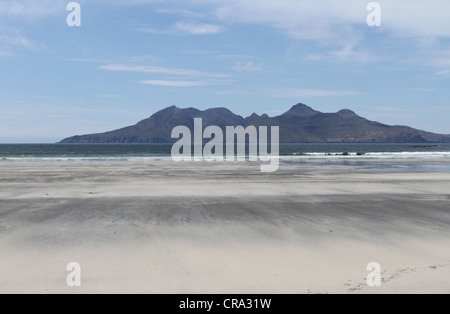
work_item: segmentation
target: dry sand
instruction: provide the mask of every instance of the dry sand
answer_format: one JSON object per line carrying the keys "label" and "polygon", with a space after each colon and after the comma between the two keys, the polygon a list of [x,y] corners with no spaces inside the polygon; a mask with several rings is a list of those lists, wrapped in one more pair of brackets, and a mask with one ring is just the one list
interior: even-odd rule
{"label": "dry sand", "polygon": [[[329,164],[284,162],[276,174],[261,174],[256,164],[198,163],[154,162],[0,162],[0,293],[313,293],[450,293],[450,173],[402,170],[397,161],[372,161]],[[70,289],[66,284],[66,264],[77,261],[82,267],[82,287]],[[382,268],[382,287],[367,287],[365,279],[368,274],[366,267],[369,262],[378,262]],[[448,160],[421,162],[449,167]]]}

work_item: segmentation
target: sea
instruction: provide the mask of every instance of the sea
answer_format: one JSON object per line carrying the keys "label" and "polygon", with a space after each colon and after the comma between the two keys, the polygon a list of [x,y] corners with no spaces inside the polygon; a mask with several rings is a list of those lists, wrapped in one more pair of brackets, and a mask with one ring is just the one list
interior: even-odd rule
{"label": "sea", "polygon": [[[172,144],[0,144],[0,161],[140,161],[166,159],[171,159]],[[450,159],[450,144],[332,144],[311,144],[280,144],[280,158],[288,160],[303,159],[347,159],[351,158],[368,159]]]}

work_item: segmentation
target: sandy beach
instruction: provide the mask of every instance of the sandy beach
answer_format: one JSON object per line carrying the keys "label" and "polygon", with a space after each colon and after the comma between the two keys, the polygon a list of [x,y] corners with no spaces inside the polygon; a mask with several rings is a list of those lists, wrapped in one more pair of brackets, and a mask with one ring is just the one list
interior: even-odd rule
{"label": "sandy beach", "polygon": [[[411,161],[373,160],[334,163],[282,162],[278,173],[262,174],[257,165],[249,163],[177,163],[169,161],[137,162],[0,162],[0,293],[365,293],[450,293],[450,172],[426,170],[450,166],[448,160]],[[82,272],[82,287],[71,288],[66,285],[67,265],[70,261],[80,263]],[[369,287],[366,283],[367,263],[378,262],[382,268],[382,287]]]}

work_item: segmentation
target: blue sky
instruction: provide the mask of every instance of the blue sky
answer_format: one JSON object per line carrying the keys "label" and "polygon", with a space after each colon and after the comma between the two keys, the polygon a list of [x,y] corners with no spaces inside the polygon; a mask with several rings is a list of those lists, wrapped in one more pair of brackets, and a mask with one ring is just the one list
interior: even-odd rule
{"label": "blue sky", "polygon": [[431,131],[450,134],[450,0],[410,1],[405,0],[381,1],[382,27],[369,27],[366,22],[368,0],[226,0],[136,0],[122,1],[114,0],[78,1],[81,6],[82,27],[69,27],[66,22],[68,0],[0,0],[0,143],[22,142],[31,143],[55,142],[72,135],[106,131],[133,124],[168,106],[207,108],[225,107],[242,116],[267,113],[273,117],[284,112],[300,101],[320,111],[335,112],[346,107],[367,118],[389,124],[401,124]]}

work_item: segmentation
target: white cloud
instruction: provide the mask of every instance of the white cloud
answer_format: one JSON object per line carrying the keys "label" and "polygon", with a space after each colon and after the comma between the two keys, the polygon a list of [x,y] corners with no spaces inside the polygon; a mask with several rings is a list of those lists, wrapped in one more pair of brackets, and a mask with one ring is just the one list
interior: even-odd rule
{"label": "white cloud", "polygon": [[13,55],[13,51],[17,48],[25,48],[31,50],[35,50],[36,48],[34,44],[28,39],[22,35],[20,31],[13,29],[0,29],[0,56],[4,56]]}
{"label": "white cloud", "polygon": [[248,62],[244,63],[238,62],[231,68],[235,71],[240,72],[257,72],[261,70],[262,70],[262,64],[256,64],[253,62]]}
{"label": "white cloud", "polygon": [[37,50],[36,45],[22,33],[24,23],[32,23],[60,11],[64,12],[65,4],[58,0],[36,0],[32,1],[28,0],[0,0],[0,56],[10,56],[15,54],[17,48],[25,48],[31,50]]}
{"label": "white cloud", "polygon": [[434,71],[434,75],[440,77],[448,77],[450,73],[450,49],[448,49],[448,44],[444,43],[433,43],[428,47],[421,47],[422,49],[414,54],[415,55],[406,61],[413,66],[417,66],[418,65],[422,66],[431,67]]}
{"label": "white cloud", "polygon": [[450,77],[450,70],[442,70],[435,73],[436,76],[446,77]]}
{"label": "white cloud", "polygon": [[365,23],[367,1],[364,1],[364,6],[361,6],[363,2],[358,3],[346,0],[339,3],[335,0],[317,0],[313,1],[281,0],[276,1],[268,0],[255,1],[237,0],[230,0],[219,4],[215,11],[216,16],[220,19],[228,22],[261,24],[280,29],[284,31],[291,37],[297,39],[309,39],[321,41],[338,40],[346,39],[343,35],[355,32],[351,25]]}
{"label": "white cloud", "polygon": [[129,61],[132,62],[140,62],[147,61],[145,62],[152,61],[157,61],[158,59],[159,58],[153,55],[141,55],[139,56],[133,56],[129,58]]}
{"label": "white cloud", "polygon": [[159,30],[149,27],[140,27],[136,28],[137,31],[145,33],[154,34],[174,34],[174,32],[170,30]]}
{"label": "white cloud", "polygon": [[321,97],[344,96],[355,96],[361,94],[357,91],[335,90],[331,90],[309,89],[290,89],[288,90],[281,90],[275,91],[269,94],[269,96],[276,97],[294,97],[298,98],[307,97]]}
{"label": "white cloud", "polygon": [[426,52],[427,58],[425,59],[429,60],[430,65],[435,67],[437,68],[441,68],[450,69],[450,50],[436,50],[434,51]]}
{"label": "white cloud", "polygon": [[64,8],[67,4],[59,0],[32,0],[34,1],[26,0],[0,0],[0,16],[4,16],[10,19],[21,18],[31,19],[38,18],[49,15],[53,14],[58,11]]}
{"label": "white cloud", "polygon": [[162,14],[170,14],[184,16],[190,18],[200,18],[204,17],[204,14],[200,12],[197,12],[185,9],[177,8],[165,8],[161,9],[157,9],[156,12]]}
{"label": "white cloud", "polygon": [[217,34],[222,32],[226,29],[222,26],[211,24],[206,24],[195,22],[186,22],[178,22],[171,26],[171,28],[163,30],[159,30],[151,27],[138,27],[137,30],[141,32],[155,34],[164,34],[168,35],[172,34],[176,35],[177,34],[202,35],[212,35]]}
{"label": "white cloud", "polygon": [[189,34],[198,35],[209,35],[216,34],[220,33],[224,31],[224,28],[222,26],[210,24],[204,24],[192,22],[179,22],[174,25],[175,29],[180,32]]}
{"label": "white cloud", "polygon": [[[217,6],[215,12],[218,17],[223,20],[242,23],[251,23],[264,24],[284,30],[293,38],[320,40],[329,40],[335,38],[343,38],[343,35],[353,33],[356,26],[367,27],[366,20],[368,13],[367,9],[368,0],[321,0],[309,1],[287,0],[262,0],[258,1],[250,0],[237,0],[219,1],[203,1],[206,2],[215,2]],[[412,1],[406,0],[379,0],[382,11],[382,25],[381,29],[395,32],[398,36],[427,37],[450,37],[450,21],[448,12],[450,12],[450,1],[445,0]]]}
{"label": "white cloud", "polygon": [[[108,0],[108,3],[127,6],[132,5],[155,4],[163,3],[167,6],[171,6],[177,10],[195,11],[199,10],[206,15],[211,13],[220,20],[229,23],[260,24],[280,29],[284,31],[293,38],[318,40],[322,41],[345,40],[347,36],[355,33],[358,27],[367,28],[366,19],[368,15],[367,5],[371,0],[276,0],[170,0]],[[409,0],[376,0],[381,4],[382,14],[382,26],[379,30],[393,32],[398,36],[427,38],[428,37],[450,37],[450,1],[444,0],[413,1]]]}
{"label": "white cloud", "polygon": [[114,64],[110,64],[99,67],[101,69],[109,71],[128,72],[149,73],[171,75],[187,76],[202,77],[208,77],[221,78],[228,77],[227,75],[219,74],[208,73],[195,70],[184,69],[161,67],[141,65],[134,65]]}
{"label": "white cloud", "polygon": [[64,60],[72,62],[87,63],[102,63],[107,62],[109,61],[104,59],[86,58],[65,58]]}
{"label": "white cloud", "polygon": [[316,54],[310,55],[305,57],[305,60],[316,61],[321,61],[342,62],[347,62],[368,63],[378,61],[381,59],[377,56],[368,51],[356,51],[352,45],[349,45],[339,50],[335,50],[320,54]]}
{"label": "white cloud", "polygon": [[199,81],[181,81],[161,80],[146,80],[141,82],[142,84],[149,85],[157,86],[176,87],[195,87],[208,85],[208,83],[207,82]]}

